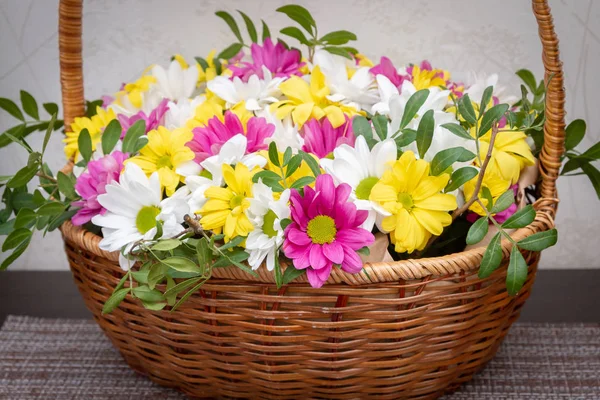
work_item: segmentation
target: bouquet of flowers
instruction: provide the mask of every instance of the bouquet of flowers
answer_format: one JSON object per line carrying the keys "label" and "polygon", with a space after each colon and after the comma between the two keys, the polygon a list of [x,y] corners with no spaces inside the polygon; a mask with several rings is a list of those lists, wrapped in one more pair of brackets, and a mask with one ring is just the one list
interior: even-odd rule
{"label": "bouquet of flowers", "polygon": [[[168,66],[152,65],[136,81],[124,83],[115,94],[87,104],[87,115],[75,119],[65,133],[65,153],[71,167],[54,174],[44,162],[44,150],[53,130],[61,129],[56,104],[43,105],[52,118],[41,122],[36,101],[27,92],[21,92],[22,108],[33,120],[28,122],[19,107],[9,99],[1,99],[0,106],[21,122],[2,135],[3,145],[14,141],[30,153],[28,164],[12,176],[2,177],[4,209],[0,213],[0,230],[7,236],[1,250],[13,252],[2,265],[4,269],[28,248],[33,229],[52,231],[68,220],[102,236],[101,249],[120,252],[120,263],[126,273],[103,310],[110,313],[129,293],[150,309],[175,308],[209,279],[214,268],[237,267],[252,275],[261,267],[273,274],[277,286],[288,284],[304,273],[312,287],[321,287],[335,267],[351,274],[363,272],[363,263],[448,254],[479,243],[488,245],[478,275],[487,277],[502,263],[501,238],[514,242],[506,284],[511,296],[517,293],[527,277],[527,265],[519,249],[538,251],[557,243],[556,229],[537,233],[515,243],[509,232],[529,225],[536,218],[536,159],[543,146],[545,85],[525,69],[516,73],[523,79],[520,97],[512,97],[501,88],[495,75],[465,84],[452,80],[450,73],[425,62],[398,67],[385,57],[373,61],[348,44],[357,37],[345,29],[320,35],[314,18],[302,6],[288,5],[276,10],[287,15],[294,24],[281,30],[281,38],[275,38],[263,20],[260,34],[250,17],[239,11],[248,33],[246,39],[233,16],[222,11],[216,13],[231,29],[237,41],[222,51],[190,61],[176,54]],[[600,173],[590,162],[600,157],[599,143],[583,153],[573,150],[585,133],[585,122],[576,119],[567,129],[567,161],[562,174],[587,174],[599,191]],[[34,151],[24,138],[34,130],[47,130],[42,151]],[[26,184],[37,176],[40,186],[30,193]]]}

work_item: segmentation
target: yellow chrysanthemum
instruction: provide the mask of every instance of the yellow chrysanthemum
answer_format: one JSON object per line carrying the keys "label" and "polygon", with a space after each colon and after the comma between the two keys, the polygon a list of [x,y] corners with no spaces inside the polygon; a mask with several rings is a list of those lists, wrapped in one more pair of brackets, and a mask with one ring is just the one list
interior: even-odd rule
{"label": "yellow chrysanthemum", "polygon": [[423,160],[417,160],[413,152],[407,150],[392,166],[373,187],[369,199],[378,203],[392,215],[384,218],[382,222],[383,229],[390,232],[391,241],[395,246],[395,250],[400,253],[405,252],[411,253],[415,250],[422,250],[432,235],[440,236],[444,227],[451,224],[452,218],[448,212],[457,208],[456,198],[450,194],[443,194],[442,191],[449,181],[449,175],[429,176],[430,164]]}
{"label": "yellow chrysanthemum", "polygon": [[172,195],[175,191],[179,183],[184,181],[184,177],[180,176],[177,172],[177,168],[186,162],[193,160],[195,156],[192,150],[184,145],[193,139],[192,131],[182,128],[171,131],[166,128],[161,126],[157,130],[153,130],[148,133],[148,144],[142,148],[139,155],[129,159],[125,163],[132,162],[140,166],[145,173],[149,176],[157,170],[161,184],[166,190],[168,196]]}
{"label": "yellow chrysanthemum", "polygon": [[[497,175],[513,184],[517,182],[519,178],[521,170],[526,166],[530,166],[535,164],[535,159],[529,146],[526,141],[526,136],[523,132],[517,131],[502,131],[497,133],[490,161],[487,168],[490,173]],[[482,162],[484,160],[488,151],[491,137],[491,130],[480,138],[480,148],[479,155]],[[480,164],[477,160],[475,164]]]}
{"label": "yellow chrysanthemum", "polygon": [[122,96],[126,96],[130,102],[134,107],[139,108],[142,106],[143,99],[142,94],[148,91],[153,83],[156,83],[156,78],[151,75],[144,75],[137,80],[133,82],[126,84],[121,92],[117,93],[116,100],[117,104]]}
{"label": "yellow chrysanthemum", "polygon": [[[194,117],[187,122],[186,127],[191,130],[196,127],[202,127],[207,125],[210,119],[216,116],[222,121],[224,121],[224,114],[225,110],[223,102],[215,96],[207,97],[207,100],[198,106],[195,111]],[[246,109],[244,101],[229,109],[229,110],[238,116],[244,127],[244,129],[247,125],[248,120],[254,116],[254,114]]]}
{"label": "yellow chrysanthemum", "polygon": [[425,69],[421,69],[418,65],[414,65],[412,69],[412,82],[416,89],[419,90],[425,89],[433,87],[445,86],[450,77],[449,71],[447,71],[436,69],[429,70]]}
{"label": "yellow chrysanthemum", "polygon": [[201,216],[200,222],[204,230],[211,230],[218,233],[222,231],[225,236],[225,242],[237,236],[246,236],[253,230],[253,226],[245,212],[250,206],[250,199],[252,196],[252,176],[261,169],[257,167],[251,171],[243,163],[238,163],[233,167],[227,164],[222,165],[223,178],[227,187],[221,187],[215,186],[208,188],[205,192],[206,202],[199,212]]}
{"label": "yellow chrysanthemum", "polygon": [[[278,182],[284,187],[290,187],[294,182],[303,177],[315,177],[307,163],[303,160],[300,164],[296,171],[286,178],[285,179],[285,183],[283,179]],[[264,158],[268,160],[264,168],[274,172],[281,176],[281,168],[274,165],[271,161],[268,155],[268,151],[261,151],[260,153]],[[279,160],[281,166],[283,163],[283,153],[279,152]],[[284,176],[287,174],[287,166],[283,168],[283,172]],[[318,163],[319,160],[314,155],[310,154],[315,160]],[[314,182],[309,186],[314,186]]]}
{"label": "yellow chrysanthemum", "polygon": [[[217,70],[216,66],[215,61],[216,50],[212,50],[206,58],[206,63],[208,64],[208,68],[204,69],[199,63],[198,68],[199,73],[197,86],[199,86],[206,82],[207,82],[213,79],[217,76]],[[221,60],[222,69],[222,74],[225,74],[228,70],[224,69],[228,62],[225,60]]]}
{"label": "yellow chrysanthemum", "polygon": [[358,65],[361,67],[374,67],[374,63],[368,57],[363,54],[359,53],[356,53],[355,56],[356,60],[358,60]]}
{"label": "yellow chrysanthemum", "polygon": [[65,144],[64,152],[67,158],[75,161],[79,158],[78,140],[80,132],[84,129],[87,129],[90,135],[92,143],[92,149],[95,150],[97,144],[101,142],[101,134],[110,121],[116,118],[116,117],[112,109],[106,110],[101,107],[97,107],[97,114],[90,118],[86,117],[76,117],[71,125],[71,132],[66,132],[66,137],[62,140]]}
{"label": "yellow chrysanthemum", "polygon": [[287,99],[282,101],[277,102],[271,105],[271,111],[274,112],[277,118],[282,119],[291,114],[293,121],[299,129],[310,118],[320,119],[325,116],[328,118],[334,128],[341,126],[345,121],[345,114],[351,116],[364,113],[352,107],[329,101],[326,96],[330,95],[330,90],[326,85],[326,80],[324,75],[320,70],[319,65],[313,68],[310,80],[310,84],[297,76],[293,76],[281,83],[279,87],[281,91]]}
{"label": "yellow chrysanthemum", "polygon": [[[494,202],[511,187],[511,183],[505,179],[487,170],[486,171],[478,196],[482,203],[487,207],[488,205],[488,201],[482,194],[484,187],[488,188],[492,196]],[[463,187],[465,199],[469,199],[473,196],[478,176],[465,183]],[[478,202],[474,202],[468,209],[482,216],[486,215],[485,211]]]}

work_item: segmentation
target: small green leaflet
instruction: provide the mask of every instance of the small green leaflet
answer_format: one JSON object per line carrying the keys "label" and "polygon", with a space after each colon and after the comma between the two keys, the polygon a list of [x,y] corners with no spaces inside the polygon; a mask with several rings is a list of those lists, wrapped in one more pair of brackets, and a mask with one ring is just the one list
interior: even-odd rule
{"label": "small green leaflet", "polygon": [[521,289],[527,278],[528,268],[527,264],[517,246],[513,246],[510,256],[506,279],[506,285],[509,296],[515,296],[519,291]]}
{"label": "small green leaflet", "polygon": [[228,13],[224,11],[219,11],[215,13],[215,15],[224,20],[232,31],[241,44],[242,42],[243,44],[243,40],[238,26],[233,17]]}
{"label": "small green leaflet", "polygon": [[509,188],[508,190],[498,197],[496,201],[490,211],[494,214],[501,212],[505,210],[515,203],[514,191]]}
{"label": "small green leaflet", "polygon": [[386,116],[377,114],[378,115],[373,116],[372,120],[376,133],[381,141],[385,140],[387,138],[388,128],[388,120]]}
{"label": "small green leaflet", "polygon": [[117,119],[113,119],[107,126],[103,132],[101,141],[103,154],[110,154],[116,145],[120,138],[122,131],[121,125]]}
{"label": "small green leaflet", "polygon": [[519,210],[505,221],[501,226],[505,229],[515,229],[522,228],[527,226],[535,220],[536,213],[532,205],[526,205],[523,209]]}
{"label": "small green leaflet", "polygon": [[304,29],[312,35],[313,31],[312,27],[316,27],[316,23],[309,11],[305,8],[301,6],[297,5],[286,5],[277,9],[276,11],[286,14],[289,18],[300,24]]}
{"label": "small green leaflet", "polygon": [[499,231],[492,239],[488,245],[484,254],[481,262],[480,267],[478,274],[479,278],[483,279],[488,277],[499,267],[503,257],[501,245],[501,234]]}
{"label": "small green leaflet", "polygon": [[429,90],[425,89],[418,91],[411,96],[407,102],[404,111],[399,128],[404,129],[414,118],[428,97],[429,95]]}
{"label": "small green leaflet", "polygon": [[552,246],[556,244],[558,238],[557,229],[551,229],[551,230],[539,232],[531,235],[521,240],[517,243],[519,247],[524,250],[535,251],[540,251]]}
{"label": "small green leaflet", "polygon": [[508,110],[509,107],[508,104],[499,104],[489,109],[486,113],[484,113],[482,118],[478,133],[478,137],[482,136],[492,129],[493,125],[498,123],[498,122],[504,115]]}
{"label": "small green leaflet", "polygon": [[254,24],[252,21],[246,14],[239,10],[237,10],[238,12],[242,17],[246,25],[248,33],[250,38],[253,43],[257,43],[258,41],[258,37],[256,29]]}
{"label": "small green leaflet", "polygon": [[418,126],[416,140],[418,150],[420,158],[424,158],[424,157],[432,142],[434,131],[435,125],[434,114],[434,110],[428,110],[423,116]]}
{"label": "small green leaflet", "polygon": [[24,112],[36,120],[39,120],[39,114],[38,105],[36,101],[33,96],[26,91],[22,90],[20,92],[20,98]]}
{"label": "small green leaflet", "polygon": [[291,264],[285,269],[282,279],[282,285],[285,285],[291,282],[300,276],[305,272],[305,270],[299,269],[294,268]]}
{"label": "small green leaflet", "polygon": [[470,98],[468,94],[466,94],[460,98],[458,104],[458,110],[462,117],[471,125],[475,125],[477,122],[477,117]]}
{"label": "small green leaflet", "polygon": [[456,170],[452,173],[451,180],[447,187],[445,188],[445,192],[451,192],[457,189],[464,184],[476,176],[477,176],[479,171],[473,167],[467,166]]}
{"label": "small green leaflet", "polygon": [[93,150],[92,144],[91,137],[88,130],[85,127],[80,133],[78,137],[78,145],[79,151],[82,157],[85,161],[89,161],[91,158]]}
{"label": "small green leaflet", "polygon": [[446,123],[448,124],[443,124],[442,127],[448,130],[452,133],[464,139],[471,140],[475,140],[461,125],[454,123]]}
{"label": "small green leaflet", "polygon": [[480,242],[485,236],[488,233],[489,225],[488,219],[485,217],[481,217],[475,221],[475,222],[470,228],[467,234],[466,241],[467,245],[473,245]]}
{"label": "small green leaflet", "polygon": [[138,120],[129,128],[123,140],[122,150],[124,153],[128,153],[132,154],[139,150],[138,145],[138,140],[142,138],[140,137],[145,134],[146,124],[144,120]]}

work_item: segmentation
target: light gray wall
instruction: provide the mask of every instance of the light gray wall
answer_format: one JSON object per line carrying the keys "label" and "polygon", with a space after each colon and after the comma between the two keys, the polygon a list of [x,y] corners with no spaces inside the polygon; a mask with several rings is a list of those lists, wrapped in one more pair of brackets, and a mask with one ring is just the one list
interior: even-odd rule
{"label": "light gray wall", "polygon": [[[468,72],[499,73],[502,80],[518,93],[518,82],[513,73],[524,66],[542,76],[541,49],[534,18],[528,0],[422,0],[417,2],[406,0],[305,0],[296,2],[311,10],[322,30],[347,29],[355,32],[359,39],[357,47],[372,58],[385,54],[398,64],[429,59],[434,65],[448,69],[458,78],[466,76]],[[239,8],[257,20],[263,17],[275,32],[289,23],[273,10],[291,1],[265,0],[261,1],[177,0],[88,0],[84,7],[84,48],[86,96],[90,100],[115,91],[121,82],[134,78],[149,64],[165,62],[177,51],[187,57],[206,54],[213,48],[221,49],[232,42],[233,36],[223,22],[213,15],[220,8],[233,12]],[[57,28],[57,0],[0,0],[0,96],[17,100],[20,88],[28,90],[41,102],[60,100]],[[600,118],[596,94],[600,93],[600,0],[551,0],[565,64],[568,119],[586,118],[590,132],[583,145],[588,146],[599,140]],[[595,252],[600,234],[600,207],[593,190],[584,177],[561,179],[559,186],[561,202],[557,224],[560,231],[559,245],[545,252],[541,262],[543,268],[600,268]],[[27,253],[15,264],[14,269],[67,269],[59,233],[54,233],[43,239],[36,236]],[[0,175],[12,173],[26,161],[27,154],[19,148],[0,149]],[[58,133],[50,143],[49,162],[55,170],[65,162]],[[0,114],[0,130],[8,129],[12,121],[4,114]],[[40,135],[30,140],[34,146],[40,146]]]}

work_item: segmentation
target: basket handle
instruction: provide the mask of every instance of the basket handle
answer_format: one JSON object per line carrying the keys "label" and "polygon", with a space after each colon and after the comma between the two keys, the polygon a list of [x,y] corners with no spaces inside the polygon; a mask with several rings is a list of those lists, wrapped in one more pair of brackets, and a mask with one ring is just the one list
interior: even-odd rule
{"label": "basket handle", "polygon": [[[559,57],[558,39],[556,35],[549,5],[547,0],[532,0],[533,9],[539,28],[539,34],[543,48],[542,54],[545,71],[544,77],[547,87],[545,111],[546,119],[544,130],[545,143],[540,154],[540,172],[542,176],[541,194],[543,198],[548,199],[547,204],[544,208],[554,216],[556,205],[556,182],[561,164],[561,157],[564,151],[565,129],[564,117],[565,113],[564,106],[565,99],[562,64]],[[83,115],[85,108],[83,85],[82,52],[82,0],[60,0],[59,11],[59,39],[60,73],[64,113],[65,129],[69,129],[74,117]]]}

